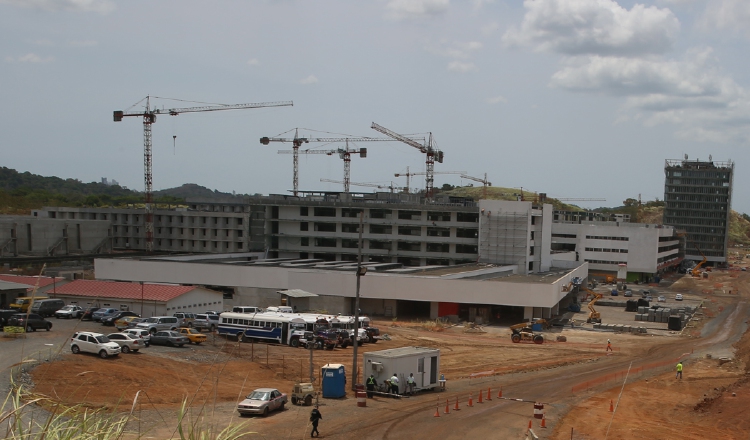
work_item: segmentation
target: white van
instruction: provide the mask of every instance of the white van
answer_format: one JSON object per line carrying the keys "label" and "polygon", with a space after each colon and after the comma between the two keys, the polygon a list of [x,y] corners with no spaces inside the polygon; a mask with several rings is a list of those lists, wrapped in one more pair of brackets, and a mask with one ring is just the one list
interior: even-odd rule
{"label": "white van", "polygon": [[262,308],[253,306],[235,306],[232,308],[232,312],[236,313],[253,314],[258,313],[262,313],[265,311]]}
{"label": "white van", "polygon": [[266,307],[265,312],[270,313],[276,312],[277,313],[294,313],[294,311],[292,307],[288,306],[272,306],[267,308]]}

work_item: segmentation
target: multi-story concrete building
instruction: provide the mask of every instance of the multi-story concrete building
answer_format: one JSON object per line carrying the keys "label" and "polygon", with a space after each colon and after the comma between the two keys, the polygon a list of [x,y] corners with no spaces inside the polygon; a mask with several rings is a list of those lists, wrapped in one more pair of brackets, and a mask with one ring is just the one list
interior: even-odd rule
{"label": "multi-story concrete building", "polygon": [[106,253],[112,250],[112,240],[110,226],[110,222],[106,220],[106,213],[102,214],[101,220],[91,220],[79,218],[59,219],[45,215],[39,217],[38,212],[30,216],[0,216],[0,257],[39,256],[51,256],[72,255]]}
{"label": "multi-story concrete building", "polygon": [[709,263],[718,264],[726,263],[727,257],[729,218],[730,214],[734,168],[734,162],[713,162],[710,157],[708,161],[688,160],[686,155],[685,160],[666,160],[665,167],[664,224],[672,226],[687,233],[685,258],[700,261],[705,257]]}

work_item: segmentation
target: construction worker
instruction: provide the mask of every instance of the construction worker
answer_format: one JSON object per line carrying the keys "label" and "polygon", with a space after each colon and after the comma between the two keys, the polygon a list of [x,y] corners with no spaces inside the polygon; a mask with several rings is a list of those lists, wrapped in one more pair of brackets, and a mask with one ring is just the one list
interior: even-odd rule
{"label": "construction worker", "polygon": [[415,379],[412,372],[410,375],[407,379],[407,391],[409,395],[413,395],[416,384]]}
{"label": "construction worker", "polygon": [[373,374],[371,374],[366,383],[367,391],[367,396],[368,398],[372,398],[374,392],[377,385],[377,382]]}
{"label": "construction worker", "polygon": [[319,421],[322,419],[322,415],[318,409],[318,405],[315,405],[315,406],[311,413],[310,418],[310,422],[312,423],[312,427],[311,436],[312,438],[316,433],[318,437],[319,436],[318,425]]}
{"label": "construction worker", "polygon": [[399,393],[399,380],[395,372],[390,379],[391,393],[394,394],[398,395]]}
{"label": "construction worker", "polygon": [[677,363],[676,368],[676,378],[678,378],[682,379],[682,376],[683,366],[681,361]]}
{"label": "construction worker", "polygon": [[611,346],[611,342],[608,338],[607,343],[606,351],[613,351],[612,347]]}

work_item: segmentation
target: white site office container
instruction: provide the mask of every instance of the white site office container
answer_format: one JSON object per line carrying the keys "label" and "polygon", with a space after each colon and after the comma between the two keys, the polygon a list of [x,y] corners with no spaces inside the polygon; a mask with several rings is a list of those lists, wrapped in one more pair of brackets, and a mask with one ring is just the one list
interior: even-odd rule
{"label": "white site office container", "polygon": [[432,389],[438,387],[438,381],[440,373],[440,350],[415,346],[390,349],[372,352],[364,353],[363,357],[364,361],[363,379],[365,383],[372,373],[379,384],[388,379],[395,373],[399,380],[399,392],[403,393],[406,388],[407,379],[412,372],[416,383],[416,390]]}

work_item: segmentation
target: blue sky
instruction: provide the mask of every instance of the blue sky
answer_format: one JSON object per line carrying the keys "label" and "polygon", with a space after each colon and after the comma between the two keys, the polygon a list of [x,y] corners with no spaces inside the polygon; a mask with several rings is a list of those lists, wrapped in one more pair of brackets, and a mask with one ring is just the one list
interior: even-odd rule
{"label": "blue sky", "polygon": [[[158,190],[192,182],[222,191],[244,193],[287,193],[292,187],[292,155],[276,154],[291,144],[260,145],[260,136],[292,136],[295,126],[306,136],[382,136],[369,127],[373,121],[403,135],[432,132],[446,159],[435,171],[464,171],[479,178],[485,174],[495,186],[518,187],[559,197],[607,198],[584,206],[618,206],[627,197],[663,198],[665,159],[695,158],[736,162],[733,209],[749,213],[750,73],[747,54],[750,35],[750,2],[743,0],[659,0],[648,2],[600,0],[466,0],[278,1],[0,0],[0,115],[3,167],[91,182],[105,176],[133,189],[143,190],[143,129],[138,117],[114,123],[111,111],[128,109],[147,95],[170,99],[152,99],[159,107],[186,107],[210,103],[228,104],[291,100],[295,106],[161,116],[153,126],[153,186]],[[368,157],[352,156],[352,182],[406,183],[393,173],[424,171],[424,155],[401,142],[355,144],[368,149]],[[300,155],[300,190],[340,190],[340,184],[320,182],[320,178],[342,180],[344,163],[336,156]],[[435,185],[472,183],[452,174],[436,175]],[[327,149],[343,145],[307,144],[304,148]],[[424,187],[424,179],[415,176],[411,186]]]}

